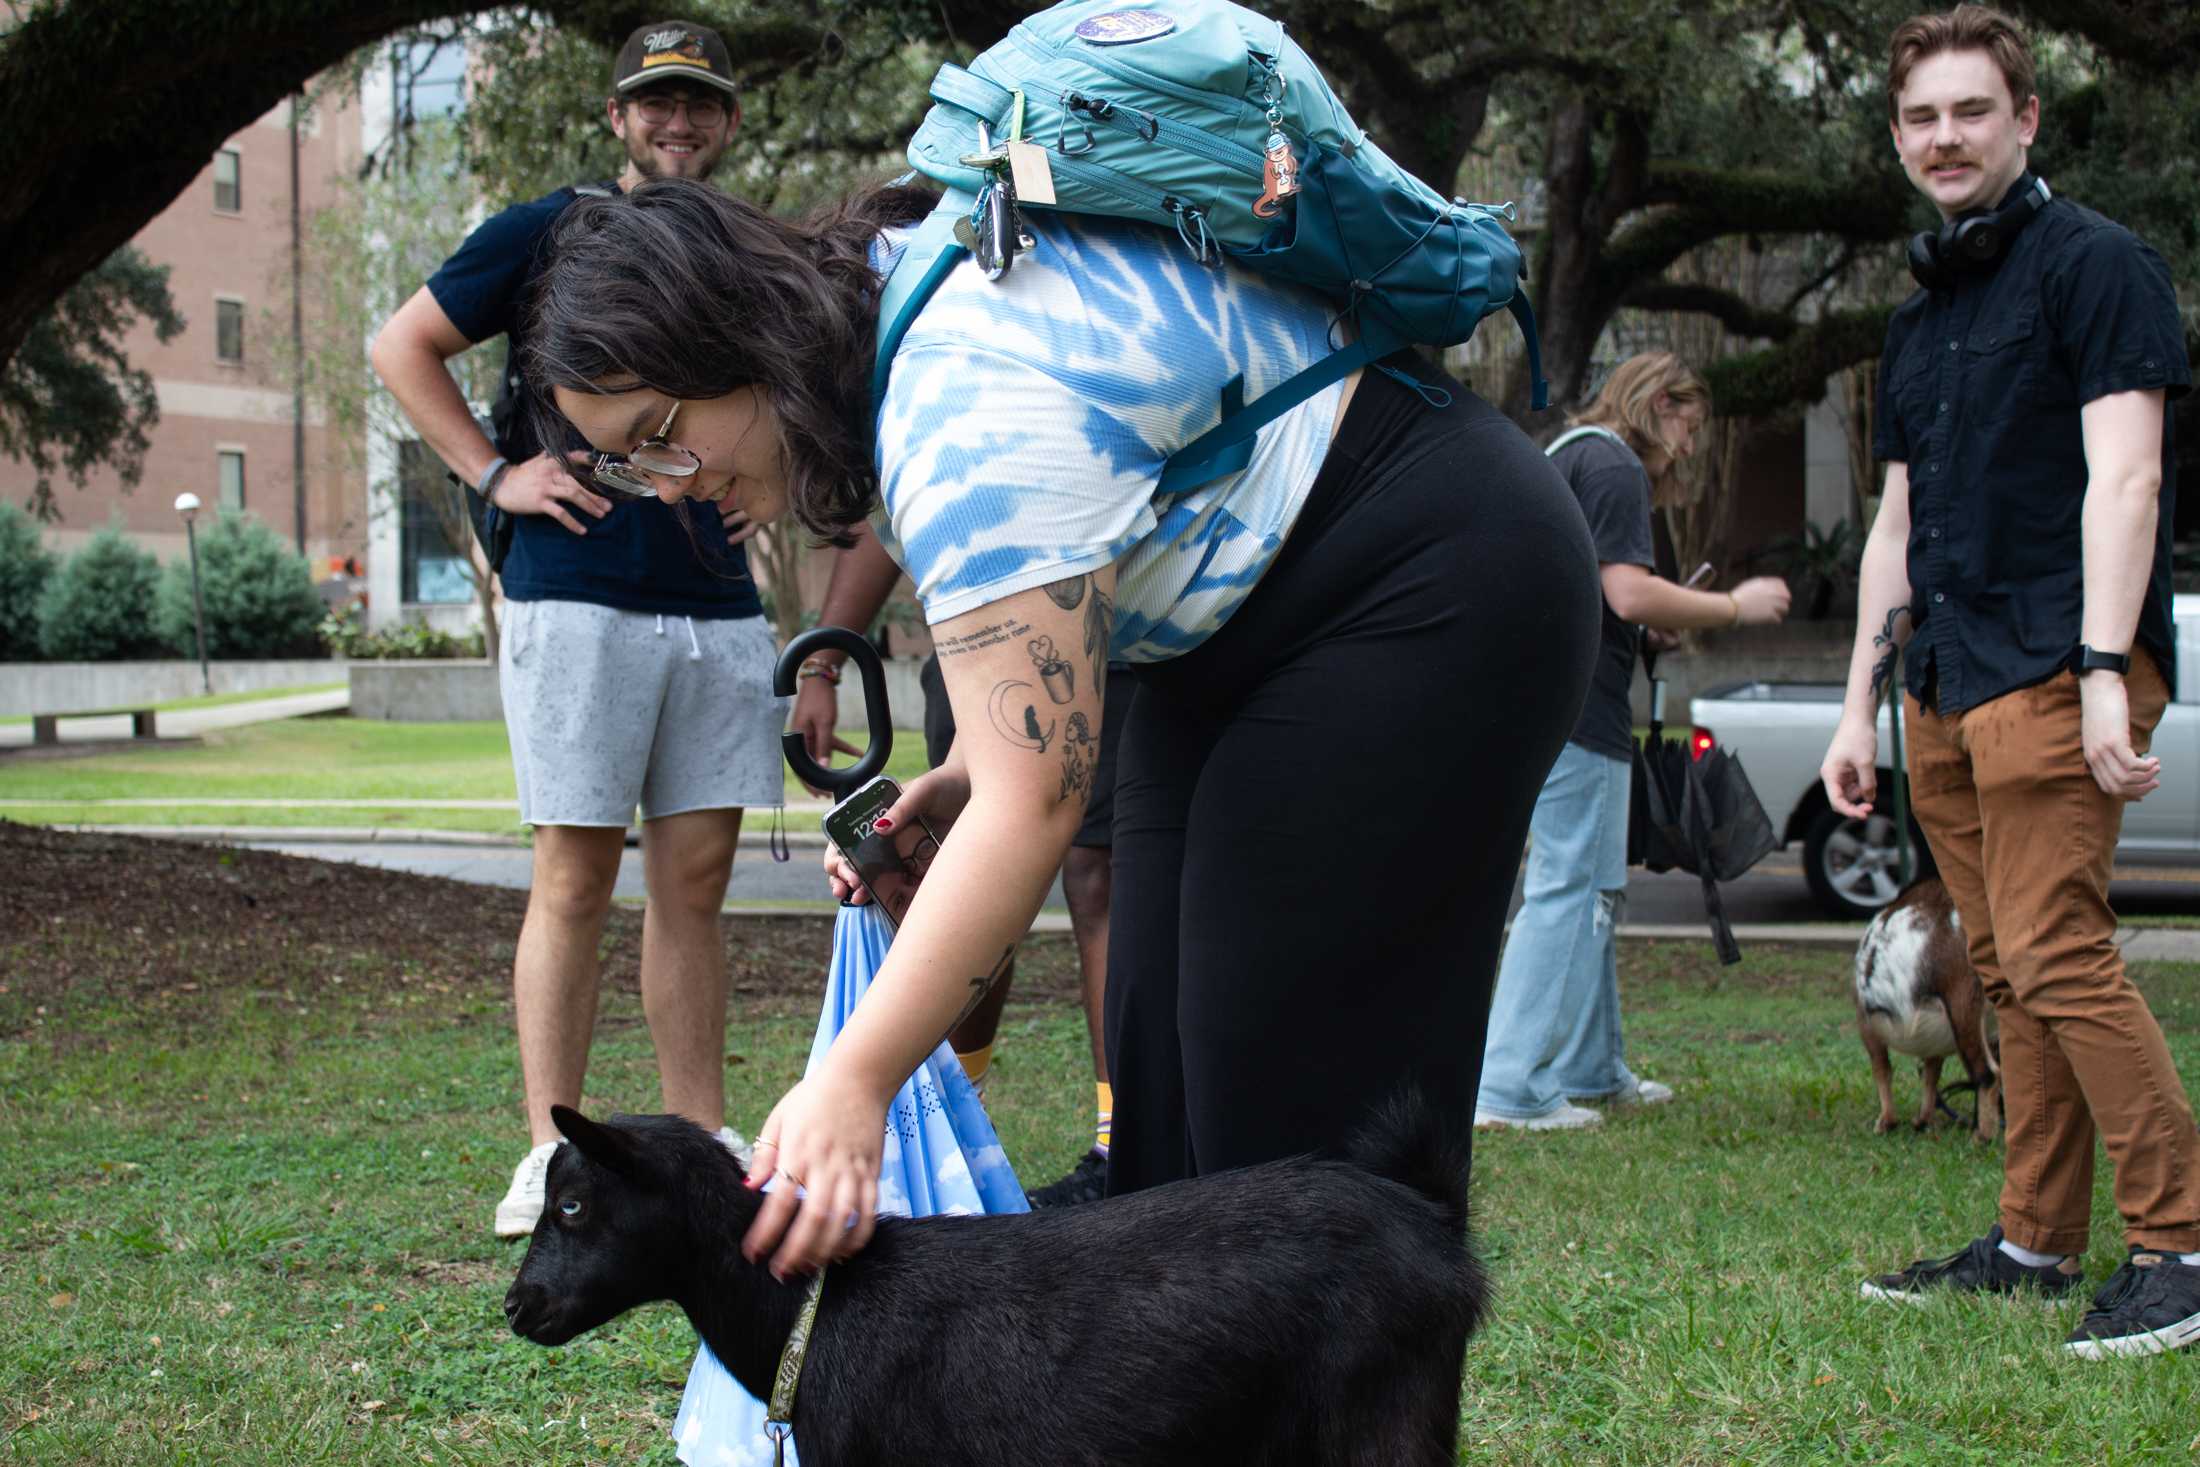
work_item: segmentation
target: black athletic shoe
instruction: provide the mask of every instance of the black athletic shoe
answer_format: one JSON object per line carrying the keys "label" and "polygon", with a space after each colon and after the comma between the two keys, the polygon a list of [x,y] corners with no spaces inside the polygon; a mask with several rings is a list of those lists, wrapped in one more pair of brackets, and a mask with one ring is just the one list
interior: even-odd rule
{"label": "black athletic shoe", "polygon": [[1965,1249],[1946,1258],[1917,1261],[1898,1273],[1884,1274],[1865,1281],[1859,1289],[1863,1297],[1922,1304],[1935,1291],[2006,1294],[2029,1288],[2048,1298],[2062,1297],[2077,1288],[2083,1274],[2076,1258],[2065,1259],[2062,1264],[2037,1267],[2022,1264],[1999,1249],[2004,1232],[1997,1223],[1986,1236],[1970,1243]]}
{"label": "black athletic shoe", "polygon": [[2200,1342],[2200,1265],[2185,1264],[2172,1254],[2133,1247],[2127,1260],[2096,1295],[2093,1308],[2067,1339],[2065,1347],[2072,1355],[2091,1360],[2161,1353]]}
{"label": "black athletic shoe", "polygon": [[1105,1196],[1107,1159],[1105,1155],[1096,1148],[1087,1153],[1068,1174],[1056,1181],[1026,1193],[1027,1201],[1034,1210],[1096,1202]]}

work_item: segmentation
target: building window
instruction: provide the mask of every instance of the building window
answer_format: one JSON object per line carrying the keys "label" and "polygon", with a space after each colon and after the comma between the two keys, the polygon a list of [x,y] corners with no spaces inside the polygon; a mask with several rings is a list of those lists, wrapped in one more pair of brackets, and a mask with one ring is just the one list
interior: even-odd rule
{"label": "building window", "polygon": [[401,602],[408,604],[465,604],[475,599],[470,574],[470,541],[462,493],[449,483],[439,460],[417,439],[399,444]]}
{"label": "building window", "polygon": [[242,511],[245,506],[245,451],[224,449],[217,452],[218,474],[217,508],[224,511]]}
{"label": "building window", "polygon": [[231,213],[241,212],[241,155],[236,149],[222,149],[216,153],[214,161],[214,205],[217,211]]}
{"label": "building window", "polygon": [[216,301],[217,359],[224,362],[241,363],[244,358],[244,302],[236,300],[220,299]]}

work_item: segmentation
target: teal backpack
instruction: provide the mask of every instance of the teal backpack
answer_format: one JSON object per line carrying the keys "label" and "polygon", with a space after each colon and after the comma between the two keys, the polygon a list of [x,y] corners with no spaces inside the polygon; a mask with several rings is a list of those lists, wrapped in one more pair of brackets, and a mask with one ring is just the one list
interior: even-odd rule
{"label": "teal backpack", "polygon": [[1509,308],[1526,337],[1536,409],[1548,402],[1532,308],[1520,286],[1522,255],[1501,222],[1512,210],[1446,198],[1397,166],[1356,126],[1312,62],[1276,22],[1226,0],[1068,0],[1026,18],[967,67],[943,64],[929,89],[935,104],[906,150],[911,165],[949,189],[939,210],[919,226],[888,281],[882,301],[873,400],[882,403],[895,348],[941,278],[973,253],[990,278],[1013,266],[1021,207],[1131,218],[1170,228],[1203,264],[1227,257],[1327,296],[1355,324],[1357,339],[1246,405],[1241,380],[1223,388],[1224,419],[1169,460],[1159,490],[1175,493],[1244,467],[1258,429],[1355,370],[1412,344],[1446,347],[1466,340],[1485,316]]}

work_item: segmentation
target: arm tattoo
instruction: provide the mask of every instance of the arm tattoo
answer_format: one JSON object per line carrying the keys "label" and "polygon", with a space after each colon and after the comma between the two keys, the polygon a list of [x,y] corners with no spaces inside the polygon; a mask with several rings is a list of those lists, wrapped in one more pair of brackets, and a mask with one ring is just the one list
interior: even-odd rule
{"label": "arm tattoo", "polygon": [[935,639],[935,652],[942,660],[992,648],[1029,635],[1032,629],[1029,623],[1012,619],[1007,621],[993,623],[956,637]]}
{"label": "arm tattoo", "polygon": [[971,977],[969,981],[969,994],[962,1009],[948,1025],[946,1033],[950,1034],[964,1022],[985,999],[1009,969],[1016,950],[1013,944],[1006,948],[990,974]]}
{"label": "arm tattoo", "polygon": [[1086,715],[1080,711],[1069,714],[1068,726],[1062,737],[1063,770],[1058,802],[1067,802],[1074,795],[1082,806],[1092,793],[1099,744],[1092,732]]}
{"label": "arm tattoo", "polygon": [[1095,690],[1104,689],[1113,630],[1113,600],[1095,586],[1084,620],[1084,650],[1091,663],[1093,683]]}
{"label": "arm tattoo", "polygon": [[1012,679],[997,684],[988,700],[989,718],[997,733],[1012,744],[1043,755],[1057,733],[1059,721],[1051,718],[1042,726],[1031,682]]}
{"label": "arm tattoo", "polygon": [[1026,646],[1036,671],[1051,700],[1057,704],[1068,704],[1074,697],[1074,665],[1057,655],[1054,640],[1046,635],[1029,640]]}
{"label": "arm tattoo", "polygon": [[1898,634],[1896,624],[1898,618],[1909,619],[1914,627],[1914,618],[1910,606],[1897,606],[1889,609],[1885,622],[1881,630],[1874,634],[1872,644],[1876,654],[1871,673],[1871,689],[1875,702],[1883,696],[1890,680],[1901,641],[1906,639],[1906,634]]}

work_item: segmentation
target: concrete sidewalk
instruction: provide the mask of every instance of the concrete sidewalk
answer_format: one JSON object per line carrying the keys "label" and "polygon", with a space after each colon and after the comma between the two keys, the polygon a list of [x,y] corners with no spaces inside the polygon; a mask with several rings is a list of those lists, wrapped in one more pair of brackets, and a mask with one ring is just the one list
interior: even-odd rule
{"label": "concrete sidewalk", "polygon": [[[172,826],[81,825],[67,828],[87,833],[123,834],[253,846],[318,859],[345,861],[524,890],[531,880],[531,857],[525,838],[478,833],[368,827]],[[832,908],[814,868],[815,855],[825,844],[821,832],[790,829],[783,834],[784,845],[799,854],[785,866],[772,860],[770,831],[744,830],[725,909],[744,915],[817,915]],[[1732,929],[1740,945],[1777,944],[1854,949],[1864,933],[1864,923],[1742,923]],[[2126,955],[2136,961],[2200,962],[2200,929],[2125,924],[2117,938]],[[1619,936],[1630,940],[1708,942],[1710,934],[1707,923],[1622,923]],[[1032,930],[1043,932],[1069,931],[1057,882]],[[637,901],[643,896],[638,850],[630,848],[617,889],[619,897]],[[815,889],[817,897],[789,895]]]}
{"label": "concrete sidewalk", "polygon": [[[347,711],[351,700],[348,687],[206,707],[158,712],[155,716],[155,733],[161,739],[194,737],[209,731],[290,718]],[[64,719],[56,729],[61,745],[132,741],[131,719],[125,714],[108,716]],[[0,748],[32,748],[32,725],[28,722],[0,724]]]}

